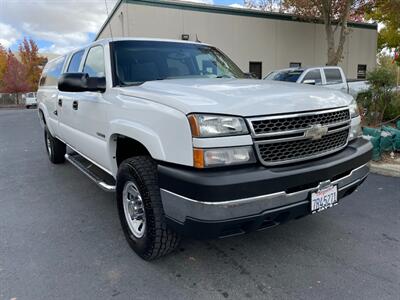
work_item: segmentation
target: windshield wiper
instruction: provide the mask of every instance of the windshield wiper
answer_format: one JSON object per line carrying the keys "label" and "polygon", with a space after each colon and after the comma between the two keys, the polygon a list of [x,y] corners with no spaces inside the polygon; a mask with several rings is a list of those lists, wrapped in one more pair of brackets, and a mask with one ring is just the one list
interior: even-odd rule
{"label": "windshield wiper", "polygon": [[214,77],[219,79],[222,78],[234,78],[234,77],[224,74],[225,75],[221,75]]}
{"label": "windshield wiper", "polygon": [[159,81],[167,79],[165,78],[156,78],[154,79],[142,81],[130,82],[128,83],[122,82],[120,86],[124,87],[125,86],[136,86],[141,85],[146,82],[155,81]]}

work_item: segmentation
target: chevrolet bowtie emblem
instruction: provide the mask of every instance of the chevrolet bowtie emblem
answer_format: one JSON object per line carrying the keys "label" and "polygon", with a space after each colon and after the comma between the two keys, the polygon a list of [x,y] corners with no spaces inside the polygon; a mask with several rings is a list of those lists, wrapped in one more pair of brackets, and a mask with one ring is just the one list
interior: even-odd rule
{"label": "chevrolet bowtie emblem", "polygon": [[314,140],[318,140],[322,138],[328,131],[328,127],[324,126],[323,126],[320,124],[315,124],[317,125],[312,125],[310,128],[305,131],[305,137]]}

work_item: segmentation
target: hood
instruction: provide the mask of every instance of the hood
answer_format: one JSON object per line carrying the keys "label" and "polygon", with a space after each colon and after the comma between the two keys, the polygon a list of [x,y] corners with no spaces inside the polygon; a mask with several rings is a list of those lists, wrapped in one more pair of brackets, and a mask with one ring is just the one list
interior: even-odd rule
{"label": "hood", "polygon": [[119,91],[122,95],[141,98],[156,102],[179,110],[186,114],[191,113],[213,113],[243,116],[247,117],[252,116],[298,112],[334,108],[348,105],[351,100],[351,96],[335,90],[299,84],[263,80],[243,79],[170,79],[172,80],[149,81],[139,86],[121,87]]}

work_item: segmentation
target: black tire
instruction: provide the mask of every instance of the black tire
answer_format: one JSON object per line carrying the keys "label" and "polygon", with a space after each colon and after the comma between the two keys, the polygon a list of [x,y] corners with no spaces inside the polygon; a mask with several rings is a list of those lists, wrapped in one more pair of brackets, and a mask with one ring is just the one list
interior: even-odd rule
{"label": "black tire", "polygon": [[66,146],[65,144],[58,139],[52,136],[47,127],[46,127],[44,131],[44,137],[46,150],[50,161],[55,164],[60,164],[65,162]]}
{"label": "black tire", "polygon": [[[166,255],[174,250],[179,245],[180,239],[179,235],[167,227],[165,216],[162,204],[158,179],[156,163],[151,157],[145,156],[137,156],[123,161],[118,169],[116,191],[118,211],[123,231],[126,238],[132,249],[141,257],[146,260],[152,260]],[[137,237],[130,229],[125,215],[123,201],[124,201],[123,194],[124,188],[128,182],[133,182],[138,189],[143,203],[145,215],[145,227],[143,237]]]}
{"label": "black tire", "polygon": [[30,109],[30,105],[26,105],[26,109]]}

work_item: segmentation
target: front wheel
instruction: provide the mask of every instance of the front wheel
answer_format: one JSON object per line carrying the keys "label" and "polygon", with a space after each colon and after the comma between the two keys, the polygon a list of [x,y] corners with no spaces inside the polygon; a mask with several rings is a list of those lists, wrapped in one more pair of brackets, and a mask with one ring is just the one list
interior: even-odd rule
{"label": "front wheel", "polygon": [[137,156],[126,160],[122,162],[118,170],[116,191],[118,211],[123,231],[128,242],[132,249],[141,257],[146,260],[151,260],[165,255],[171,252],[178,246],[180,239],[176,233],[167,227],[159,189],[156,164],[153,159],[147,156]]}
{"label": "front wheel", "polygon": [[65,160],[66,149],[66,145],[58,139],[52,136],[50,132],[46,127],[44,131],[44,135],[46,150],[50,161],[55,164],[60,164],[64,162]]}

